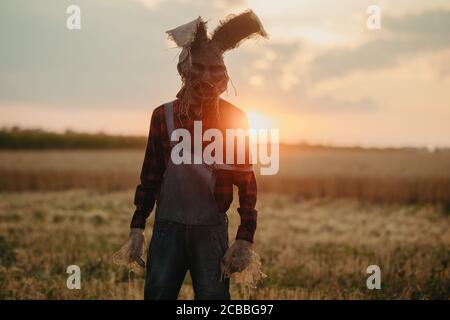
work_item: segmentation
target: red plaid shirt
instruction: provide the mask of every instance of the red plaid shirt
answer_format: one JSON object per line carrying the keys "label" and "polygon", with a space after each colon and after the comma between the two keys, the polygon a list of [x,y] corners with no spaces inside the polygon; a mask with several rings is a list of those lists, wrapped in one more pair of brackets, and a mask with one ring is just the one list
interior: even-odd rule
{"label": "red plaid shirt", "polygon": [[[147,146],[140,176],[140,182],[136,190],[134,203],[136,207],[131,223],[131,228],[145,228],[146,220],[153,209],[157,198],[165,169],[170,156],[170,146],[165,118],[164,108],[162,104],[154,110],[152,115]],[[219,210],[224,213],[229,209],[233,199],[233,185],[238,186],[239,204],[238,212],[241,218],[241,223],[237,232],[236,239],[242,239],[252,242],[257,224],[257,210],[255,210],[257,190],[256,180],[253,172],[231,171],[218,170],[214,194]],[[219,114],[218,120],[213,112],[206,113],[202,119],[203,132],[210,128],[218,128],[225,135],[225,129],[247,128],[247,121],[244,113],[227,101],[220,99]],[[180,107],[180,100],[176,99],[173,105],[175,128],[185,127],[191,134],[192,140],[194,136],[194,115],[188,117],[179,113]],[[203,142],[204,147],[210,142]],[[224,159],[225,157],[225,146],[224,142]]]}

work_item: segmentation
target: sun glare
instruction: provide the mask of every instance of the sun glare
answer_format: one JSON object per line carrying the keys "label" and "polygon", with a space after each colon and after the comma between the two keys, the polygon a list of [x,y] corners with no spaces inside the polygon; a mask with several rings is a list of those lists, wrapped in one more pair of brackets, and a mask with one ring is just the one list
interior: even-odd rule
{"label": "sun glare", "polygon": [[273,128],[273,123],[271,119],[267,116],[261,113],[257,112],[247,112],[247,116],[249,125],[249,128],[257,130],[264,129],[269,129]]}

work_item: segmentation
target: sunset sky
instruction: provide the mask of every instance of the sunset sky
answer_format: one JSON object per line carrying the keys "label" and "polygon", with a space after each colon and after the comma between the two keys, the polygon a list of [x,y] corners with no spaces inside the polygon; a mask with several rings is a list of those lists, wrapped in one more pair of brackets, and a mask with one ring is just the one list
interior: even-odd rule
{"label": "sunset sky", "polygon": [[[320,0],[257,1],[235,0],[70,0],[9,0],[0,2],[0,126],[16,125],[59,131],[69,129],[81,131],[147,135],[152,110],[160,104],[172,100],[181,86],[176,67],[179,51],[166,37],[165,31],[201,16],[207,19],[210,32],[228,14],[251,8],[260,18],[270,38],[246,41],[237,49],[227,53],[225,59],[236,93],[231,85],[223,97],[247,112],[252,125],[279,128],[282,141],[371,146],[450,146],[450,0],[406,0],[386,1],[344,0],[340,1]],[[81,7],[81,30],[66,29],[66,8],[73,3]],[[381,30],[368,30],[366,9],[371,4],[379,5],[382,15]]]}

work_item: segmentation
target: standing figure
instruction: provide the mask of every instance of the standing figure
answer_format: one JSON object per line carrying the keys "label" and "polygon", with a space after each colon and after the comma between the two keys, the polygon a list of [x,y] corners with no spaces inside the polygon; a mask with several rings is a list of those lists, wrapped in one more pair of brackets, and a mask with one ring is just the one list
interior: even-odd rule
{"label": "standing figure", "polygon": [[[223,164],[187,163],[175,164],[171,156],[172,149],[178,142],[170,138],[174,130],[184,128],[194,138],[194,121],[202,121],[202,132],[212,128],[220,130],[225,140],[227,129],[247,129],[246,113],[219,97],[226,90],[229,79],[223,57],[225,52],[238,46],[241,41],[254,35],[267,36],[257,16],[250,10],[221,22],[210,37],[207,33],[206,23],[201,17],[167,32],[171,40],[182,49],[177,67],[182,80],[182,87],[175,99],[156,108],[152,114],[147,146],[140,179],[135,195],[136,210],[132,218],[130,237],[131,259],[144,267],[143,255],[144,231],[146,221],[156,202],[155,221],[147,258],[144,299],[177,299],[179,291],[188,270],[191,276],[196,299],[230,299],[229,278],[222,276],[223,268],[227,270],[226,274],[241,271],[250,263],[254,236],[257,223],[256,199],[257,193],[256,179],[249,158],[248,147],[245,151],[245,163],[226,164],[226,150],[227,140],[223,142]],[[233,199],[233,185],[238,186],[240,223],[234,243],[228,247],[228,223],[227,212]],[[202,142],[203,149],[210,142]],[[235,150],[235,159],[241,150]]]}

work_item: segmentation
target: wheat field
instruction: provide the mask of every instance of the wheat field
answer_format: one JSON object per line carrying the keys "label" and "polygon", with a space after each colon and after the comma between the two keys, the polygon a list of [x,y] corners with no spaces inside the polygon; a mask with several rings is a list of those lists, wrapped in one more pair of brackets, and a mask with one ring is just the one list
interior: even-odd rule
{"label": "wheat field", "polygon": [[[302,151],[283,150],[279,175],[274,177],[258,177],[259,189],[257,208],[259,212],[258,227],[255,239],[255,250],[262,256],[263,270],[268,276],[250,293],[232,282],[231,295],[235,299],[450,299],[450,230],[449,199],[450,157],[449,153],[431,153],[424,151],[381,152],[312,150]],[[128,227],[133,209],[133,190],[138,180],[143,151],[0,151],[0,299],[143,299],[143,274],[129,274],[127,269],[112,264],[112,255],[127,239]],[[81,290],[69,290],[66,286],[66,267],[73,264],[81,267]],[[381,290],[370,290],[366,288],[367,266],[376,264],[381,267]],[[230,241],[234,238],[239,220],[235,201],[229,211],[230,223]],[[193,293],[188,274],[180,294],[180,299],[192,299]],[[146,229],[146,239],[151,237],[153,213]]]}

